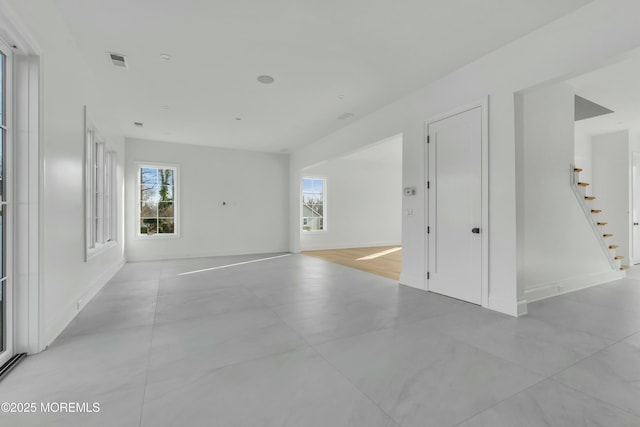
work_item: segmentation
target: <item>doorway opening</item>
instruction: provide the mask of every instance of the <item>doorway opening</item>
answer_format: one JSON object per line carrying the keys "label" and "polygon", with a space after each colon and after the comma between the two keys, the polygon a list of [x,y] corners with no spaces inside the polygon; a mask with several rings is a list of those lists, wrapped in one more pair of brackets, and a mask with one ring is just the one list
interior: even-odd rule
{"label": "doorway opening", "polygon": [[567,84],[574,89],[576,96],[607,109],[599,114],[593,114],[584,118],[578,116],[582,110],[576,102],[575,143],[575,158],[576,166],[582,169],[580,180],[589,183],[588,194],[597,197],[592,203],[596,209],[602,210],[602,222],[607,221],[607,233],[613,234],[617,248],[617,255],[624,257],[622,264],[628,266],[640,263],[640,172],[640,99],[636,95],[640,89],[640,83],[637,76],[640,71],[640,52],[635,52],[623,60],[615,63],[567,80]]}
{"label": "doorway opening", "polygon": [[301,201],[300,214],[301,220],[300,247],[303,254],[313,256],[394,279],[399,281],[401,266],[402,193],[402,135],[398,134],[351,153],[301,170]]}
{"label": "doorway opening", "polygon": [[518,289],[523,301],[532,302],[617,280],[625,276],[626,269],[640,261],[640,221],[640,206],[636,207],[640,192],[640,122],[640,99],[635,95],[640,89],[637,75],[640,71],[640,50],[636,49],[621,59],[577,75],[573,75],[516,93],[516,154]]}

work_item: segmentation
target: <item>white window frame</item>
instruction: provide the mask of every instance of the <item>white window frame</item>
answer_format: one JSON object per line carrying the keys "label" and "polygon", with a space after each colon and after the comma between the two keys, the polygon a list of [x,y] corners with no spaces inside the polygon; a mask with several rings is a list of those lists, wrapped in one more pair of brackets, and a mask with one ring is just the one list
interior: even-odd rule
{"label": "white window frame", "polygon": [[[327,199],[328,201],[327,192],[327,178],[323,176],[303,176],[300,180],[300,231],[303,233],[319,234],[328,232],[327,211]],[[322,217],[323,230],[305,230],[304,227],[304,179],[320,180],[324,181],[323,182],[323,213]]]}
{"label": "white window frame", "polygon": [[[134,222],[135,226],[135,238],[144,240],[151,239],[157,240],[168,239],[175,239],[180,238],[180,170],[179,164],[169,163],[147,162],[135,162],[136,170],[136,181],[135,185],[136,197],[136,205]],[[145,234],[140,233],[141,223],[141,170],[144,168],[167,169],[172,169],[174,182],[173,187],[173,203],[174,225],[174,233],[167,233]]]}
{"label": "white window frame", "polygon": [[85,183],[85,245],[86,253],[85,260],[87,261],[108,248],[114,246],[117,241],[117,200],[115,196],[117,189],[116,179],[117,159],[115,151],[109,150],[95,125],[88,120],[85,106],[85,169],[84,173]]}
{"label": "white window frame", "polygon": [[0,238],[0,245],[3,245],[1,250],[0,263],[4,262],[0,279],[0,287],[4,285],[4,292],[0,304],[4,304],[4,317],[0,322],[0,327],[4,329],[0,335],[0,339],[4,341],[0,345],[0,366],[7,362],[16,352],[14,338],[16,317],[14,313],[15,303],[13,272],[14,225],[13,214],[17,211],[13,205],[13,180],[14,176],[13,151],[14,100],[13,95],[14,84],[13,79],[13,55],[10,47],[0,40],[0,48],[5,55],[3,78],[4,82],[0,79],[0,85],[4,84],[2,90],[5,102],[2,111],[5,118],[5,126],[0,120],[0,126],[5,134],[3,162],[4,184],[4,194],[0,201],[2,208],[2,215],[0,221],[4,221],[3,235],[4,241]]}

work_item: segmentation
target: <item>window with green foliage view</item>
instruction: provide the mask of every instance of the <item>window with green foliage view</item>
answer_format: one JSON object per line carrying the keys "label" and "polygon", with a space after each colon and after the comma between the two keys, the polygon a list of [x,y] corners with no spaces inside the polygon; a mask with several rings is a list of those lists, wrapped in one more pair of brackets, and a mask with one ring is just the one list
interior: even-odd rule
{"label": "window with green foliage view", "polygon": [[147,165],[139,167],[139,235],[177,235],[177,167]]}

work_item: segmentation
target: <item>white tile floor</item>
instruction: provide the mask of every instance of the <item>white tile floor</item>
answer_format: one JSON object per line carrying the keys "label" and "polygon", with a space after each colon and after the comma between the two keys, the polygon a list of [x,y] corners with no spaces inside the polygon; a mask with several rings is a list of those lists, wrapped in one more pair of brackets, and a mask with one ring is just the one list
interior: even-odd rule
{"label": "white tile floor", "polygon": [[392,280],[301,255],[291,255],[269,260],[190,274],[181,274],[264,257],[248,256],[128,264],[79,315],[45,353],[29,357],[0,384],[0,402],[99,402],[100,413],[0,415],[1,426],[218,426],[222,427],[285,426],[299,427],[526,426],[640,426],[640,272],[631,271],[628,279],[529,305],[530,316],[517,319],[491,312],[462,302],[395,284]]}

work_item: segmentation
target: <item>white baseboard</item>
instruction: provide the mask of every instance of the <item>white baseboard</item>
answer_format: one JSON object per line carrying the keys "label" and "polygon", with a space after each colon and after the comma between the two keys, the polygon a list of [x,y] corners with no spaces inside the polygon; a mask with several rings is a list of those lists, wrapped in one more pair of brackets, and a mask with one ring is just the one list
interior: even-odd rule
{"label": "white baseboard", "polygon": [[405,274],[401,274],[399,283],[403,285],[418,289],[425,290],[425,279],[421,278],[418,276],[412,276]]}
{"label": "white baseboard", "polygon": [[308,245],[310,244],[301,245],[300,251],[322,250],[335,249],[361,248],[366,247],[391,246],[400,246],[403,244],[399,241],[386,241],[384,242],[356,242],[336,245],[332,244],[328,244]]}
{"label": "white baseboard", "polygon": [[528,302],[526,299],[522,299],[518,301],[517,310],[517,316],[519,317],[528,314]]}
{"label": "white baseboard", "polygon": [[[512,316],[517,317],[521,315],[521,310],[523,310],[521,303],[510,299],[489,296],[489,303],[487,308],[491,310],[495,311]],[[526,304],[524,307],[526,313]]]}
{"label": "white baseboard", "polygon": [[[54,321],[49,323],[49,326],[45,332],[45,348],[54,341],[85,306],[91,301],[110,279],[114,277],[117,272],[122,268],[125,263],[124,258],[107,269],[97,278],[82,292],[78,296],[68,303]],[[81,303],[78,305],[78,300]]]}
{"label": "white baseboard", "polygon": [[570,278],[534,286],[525,289],[525,298],[528,303],[545,299],[550,297],[564,294],[578,290],[587,288],[626,277],[625,271],[609,270],[604,272]]}

